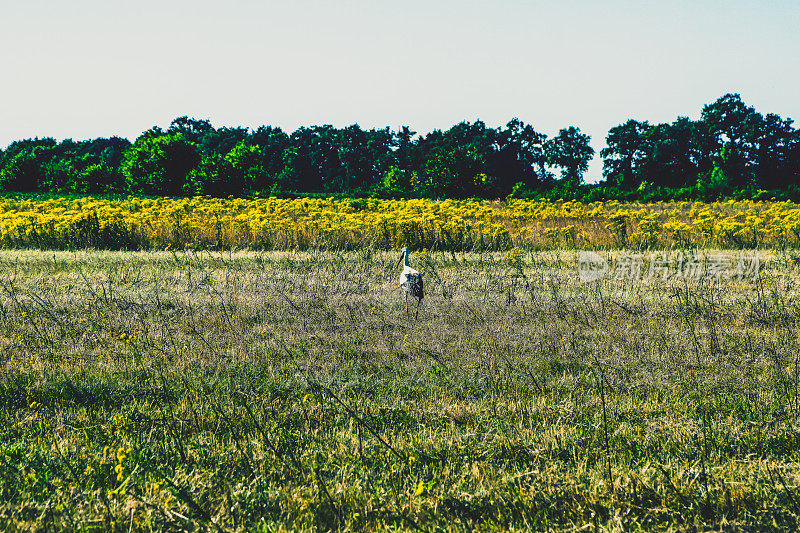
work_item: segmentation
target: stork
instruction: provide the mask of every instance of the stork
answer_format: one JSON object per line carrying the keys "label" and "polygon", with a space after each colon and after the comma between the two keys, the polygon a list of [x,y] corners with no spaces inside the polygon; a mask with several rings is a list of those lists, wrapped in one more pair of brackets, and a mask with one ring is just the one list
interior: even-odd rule
{"label": "stork", "polygon": [[415,320],[418,316],[418,313],[421,302],[424,296],[424,287],[422,275],[416,270],[410,267],[408,261],[408,256],[409,252],[407,247],[403,247],[401,257],[399,258],[395,268],[400,265],[402,260],[404,267],[399,279],[400,284],[405,296],[406,312],[408,315],[408,299],[409,295],[418,298],[418,302],[415,314]]}

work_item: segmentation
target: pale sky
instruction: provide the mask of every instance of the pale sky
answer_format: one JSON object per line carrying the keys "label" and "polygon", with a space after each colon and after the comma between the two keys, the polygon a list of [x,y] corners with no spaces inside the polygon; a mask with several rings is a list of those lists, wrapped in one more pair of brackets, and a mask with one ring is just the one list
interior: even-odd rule
{"label": "pale sky", "polygon": [[[302,125],[329,124],[341,127],[357,122],[362,128],[408,125],[421,134],[465,120],[481,119],[494,128],[516,116],[551,136],[570,124],[591,135],[592,145],[599,153],[609,128],[631,119],[668,122],[681,115],[697,118],[702,106],[729,92],[737,92],[757,110],[800,120],[800,0],[710,0],[676,1],[617,0],[481,1],[429,0],[384,1],[234,0],[226,1],[0,0],[0,148],[22,138],[50,136],[77,140],[118,135],[132,140],[154,124],[165,128],[178,115],[210,119],[215,126],[279,126],[289,132]],[[602,167],[597,155],[586,181],[600,178]]]}

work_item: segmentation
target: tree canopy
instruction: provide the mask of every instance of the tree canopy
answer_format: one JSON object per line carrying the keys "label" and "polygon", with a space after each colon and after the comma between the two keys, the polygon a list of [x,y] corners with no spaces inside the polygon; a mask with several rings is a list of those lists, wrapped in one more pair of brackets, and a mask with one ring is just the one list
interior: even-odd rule
{"label": "tree canopy", "polygon": [[129,193],[155,195],[234,195],[308,193],[361,195],[494,198],[517,195],[601,198],[629,196],[657,190],[661,196],[701,197],[756,194],[765,189],[800,197],[800,134],[790,119],[774,114],[762,115],[735,94],[727,94],[702,108],[699,121],[680,116],[670,123],[654,124],[629,118],[609,130],[602,152],[604,182],[589,187],[582,180],[595,153],[590,138],[576,126],[564,127],[551,137],[514,117],[503,127],[493,128],[478,120],[419,135],[409,126],[366,130],[355,124],[340,129],[330,125],[304,126],[290,133],[273,126],[215,128],[210,121],[183,116],[174,119],[166,130],[153,126],[132,142],[117,137],[80,141],[45,138],[19,140],[0,151],[0,188],[6,191],[68,193]]}

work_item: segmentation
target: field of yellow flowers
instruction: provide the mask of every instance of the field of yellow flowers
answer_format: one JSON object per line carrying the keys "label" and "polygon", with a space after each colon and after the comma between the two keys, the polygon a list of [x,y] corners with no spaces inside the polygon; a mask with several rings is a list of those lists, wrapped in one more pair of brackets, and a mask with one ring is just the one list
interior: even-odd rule
{"label": "field of yellow flowers", "polygon": [[713,203],[687,202],[642,204],[559,202],[514,200],[493,202],[466,200],[291,199],[139,198],[112,200],[87,197],[44,199],[11,197],[0,200],[0,246],[7,248],[66,249],[87,247],[117,249],[320,249],[395,248],[402,246],[443,250],[503,250],[516,247],[529,250],[561,248],[632,248],[717,247],[721,248],[796,247],[800,244],[800,204],[789,202],[728,201]]}

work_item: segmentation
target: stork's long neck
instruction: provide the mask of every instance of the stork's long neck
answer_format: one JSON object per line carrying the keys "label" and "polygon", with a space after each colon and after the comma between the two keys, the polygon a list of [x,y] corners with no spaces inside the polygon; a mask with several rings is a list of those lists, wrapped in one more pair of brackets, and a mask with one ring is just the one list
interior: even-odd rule
{"label": "stork's long neck", "polygon": [[409,267],[408,258],[408,251],[405,251],[403,255],[403,263],[404,267]]}

